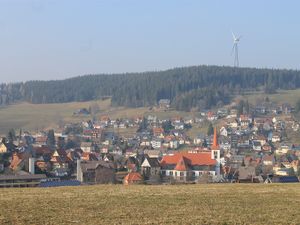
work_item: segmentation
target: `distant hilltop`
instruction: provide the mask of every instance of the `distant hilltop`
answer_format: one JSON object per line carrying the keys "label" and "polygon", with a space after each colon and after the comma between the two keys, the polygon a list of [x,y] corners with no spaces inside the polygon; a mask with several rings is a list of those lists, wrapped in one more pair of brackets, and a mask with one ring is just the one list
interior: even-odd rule
{"label": "distant hilltop", "polygon": [[295,89],[300,87],[300,71],[291,70],[273,69],[239,68],[215,66],[192,66],[190,67],[176,68],[164,71],[138,73],[89,75],[81,76],[63,80],[39,81],[29,81],[21,83],[3,84],[0,85],[0,105],[5,105],[17,102],[24,101],[35,103],[63,103],[77,101],[87,101],[110,97],[113,106],[118,106],[139,107],[156,105],[162,99],[169,99],[171,106],[179,110],[184,110],[188,111],[192,108],[210,108],[218,104],[227,104],[235,94],[240,94],[246,91],[263,91],[266,93],[274,93],[279,89]]}

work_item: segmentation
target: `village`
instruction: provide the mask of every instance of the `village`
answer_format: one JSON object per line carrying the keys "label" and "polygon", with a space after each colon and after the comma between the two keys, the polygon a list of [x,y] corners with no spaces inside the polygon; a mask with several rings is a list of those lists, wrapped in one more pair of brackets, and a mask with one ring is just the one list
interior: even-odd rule
{"label": "village", "polygon": [[[67,124],[61,129],[35,132],[24,131],[14,138],[3,137],[0,146],[0,187],[37,187],[66,186],[100,184],[189,184],[212,183],[250,183],[299,182],[300,168],[300,143],[298,139],[300,131],[300,124],[294,117],[294,108],[288,104],[276,104],[267,100],[250,107],[245,105],[241,108],[238,103],[234,103],[227,107],[221,107],[214,110],[203,110],[196,116],[181,117],[177,116],[166,119],[161,119],[154,115],[112,119],[107,114],[91,120]],[[158,108],[163,111],[168,111],[170,107],[170,100],[163,99],[158,102]],[[188,131],[194,127],[205,127],[207,131],[198,133],[192,137]],[[86,113],[87,109],[82,109],[75,113]]]}

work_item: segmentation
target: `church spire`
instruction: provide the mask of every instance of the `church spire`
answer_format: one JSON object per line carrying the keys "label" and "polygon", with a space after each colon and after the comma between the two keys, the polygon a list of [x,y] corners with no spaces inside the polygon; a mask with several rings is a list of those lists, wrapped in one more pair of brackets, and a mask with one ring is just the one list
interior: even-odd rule
{"label": "church spire", "polygon": [[217,137],[217,130],[215,126],[214,131],[213,143],[211,147],[213,149],[218,149],[219,147]]}

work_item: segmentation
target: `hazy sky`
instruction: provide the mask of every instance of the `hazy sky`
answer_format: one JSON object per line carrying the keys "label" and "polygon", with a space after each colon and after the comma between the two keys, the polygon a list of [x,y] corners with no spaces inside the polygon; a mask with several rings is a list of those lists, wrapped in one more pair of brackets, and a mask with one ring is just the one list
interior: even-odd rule
{"label": "hazy sky", "polygon": [[161,70],[175,67],[206,64],[213,65],[233,65],[233,58],[231,54],[232,42],[231,30],[242,36],[240,47],[240,66],[278,68],[300,69],[300,0],[253,0],[249,1],[231,0],[216,1],[212,0],[153,0],[149,1],[137,0],[108,0],[104,1],[98,0],[0,0],[0,82],[22,81],[36,79],[60,79],[79,75],[99,73],[131,72],[155,70]]}

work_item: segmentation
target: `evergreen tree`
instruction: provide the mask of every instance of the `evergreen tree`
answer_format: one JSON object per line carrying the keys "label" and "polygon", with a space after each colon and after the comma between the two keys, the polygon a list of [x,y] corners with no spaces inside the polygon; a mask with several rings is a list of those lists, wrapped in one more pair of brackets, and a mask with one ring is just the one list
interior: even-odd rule
{"label": "evergreen tree", "polygon": [[55,139],[54,130],[52,129],[48,131],[47,138],[47,143],[48,147],[53,148],[55,147]]}
{"label": "evergreen tree", "polygon": [[213,135],[214,131],[214,129],[212,123],[210,122],[208,127],[207,134],[207,135],[211,136],[209,135]]}
{"label": "evergreen tree", "polygon": [[143,119],[140,125],[139,126],[138,130],[136,131],[141,132],[147,130],[148,125],[148,121],[147,118],[143,117]]}
{"label": "evergreen tree", "polygon": [[16,136],[15,131],[16,130],[12,129],[8,132],[7,136],[7,140],[8,138],[9,143],[13,143],[16,139]]}

